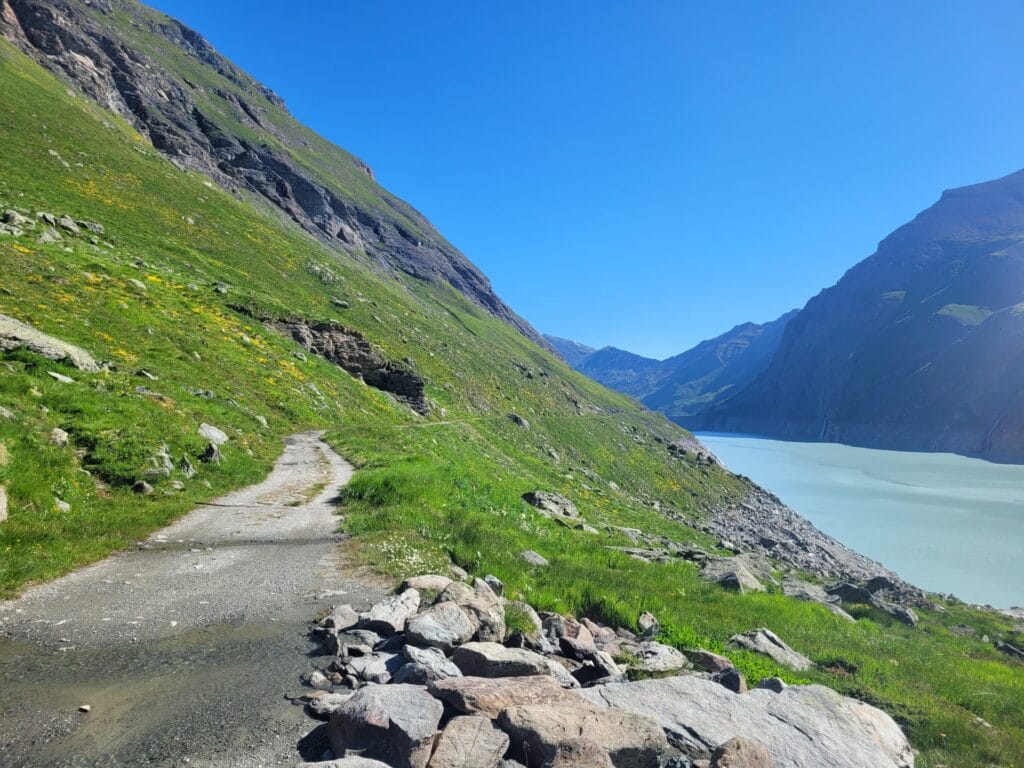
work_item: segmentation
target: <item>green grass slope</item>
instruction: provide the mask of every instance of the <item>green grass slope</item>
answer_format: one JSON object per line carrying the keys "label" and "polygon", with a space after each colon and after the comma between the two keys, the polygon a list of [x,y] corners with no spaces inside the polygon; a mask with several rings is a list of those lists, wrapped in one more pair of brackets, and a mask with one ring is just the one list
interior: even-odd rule
{"label": "green grass slope", "polygon": [[[343,497],[344,528],[357,535],[354,553],[387,573],[406,574],[455,562],[479,574],[492,572],[538,607],[579,612],[631,625],[641,610],[654,610],[676,644],[721,649],[730,634],[765,624],[822,665],[799,678],[753,655],[729,652],[752,681],[769,674],[824,683],[884,707],[906,726],[925,766],[1018,766],[1024,750],[1024,670],[978,639],[955,637],[944,626],[964,621],[993,636],[1006,636],[1010,621],[951,604],[945,614],[926,611],[917,630],[896,625],[874,612],[849,625],[813,604],[795,602],[776,593],[736,595],[702,582],[690,564],[647,565],[608,548],[629,541],[603,526],[632,526],[713,547],[698,531],[654,511],[654,501],[694,522],[715,505],[741,497],[748,485],[724,470],[670,458],[655,436],[671,440],[683,433],[661,417],[579,375],[452,289],[399,276],[387,277],[331,250],[294,226],[165,161],[123,122],[76,94],[10,46],[0,41],[0,207],[63,213],[104,224],[107,233],[94,245],[85,234],[42,246],[35,235],[0,237],[0,311],[85,348],[111,365],[108,372],[87,374],[22,351],[0,354],[0,403],[14,418],[0,418],[0,480],[10,495],[10,518],[0,525],[0,591],[6,595],[127,546],[206,498],[261,477],[280,450],[282,436],[304,428],[329,428],[328,439],[360,469]],[[408,358],[426,381],[432,412],[425,418],[313,355],[298,356],[295,344],[252,317],[330,318],[361,332],[393,360]],[[571,496],[598,534],[569,530],[537,515],[519,496],[537,487]],[[177,468],[146,497],[129,490],[164,447],[176,467],[187,455],[199,474],[191,480]],[[229,433],[221,464],[200,463],[202,421]],[[532,569],[516,556],[529,547],[551,560],[549,568]],[[68,431],[71,443],[62,449],[48,439],[54,427]],[[507,418],[512,411],[531,422],[526,430]],[[59,383],[47,371],[70,375],[75,383]]]}

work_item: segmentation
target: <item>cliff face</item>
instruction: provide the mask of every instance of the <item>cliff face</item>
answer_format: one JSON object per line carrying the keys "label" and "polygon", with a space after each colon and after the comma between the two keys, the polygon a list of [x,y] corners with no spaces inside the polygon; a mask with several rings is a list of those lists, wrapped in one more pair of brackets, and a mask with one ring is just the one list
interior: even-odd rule
{"label": "cliff face", "polygon": [[819,293],[789,324],[770,365],[743,392],[711,409],[701,424],[705,428],[900,449],[959,452],[1001,461],[1024,461],[1024,189],[1024,171],[993,181],[945,192],[938,202],[882,241],[875,254],[851,269],[836,285]]}
{"label": "cliff face", "polygon": [[172,19],[128,0],[0,0],[0,33],[41,64],[67,80],[104,107],[124,117],[178,166],[203,173],[226,189],[269,204],[340,253],[351,254],[387,269],[432,282],[447,282],[491,314],[507,322],[534,341],[546,345],[539,335],[496,296],[485,276],[438,233],[422,215],[375,183],[370,167],[295,121],[277,95],[223,58],[201,35]]}

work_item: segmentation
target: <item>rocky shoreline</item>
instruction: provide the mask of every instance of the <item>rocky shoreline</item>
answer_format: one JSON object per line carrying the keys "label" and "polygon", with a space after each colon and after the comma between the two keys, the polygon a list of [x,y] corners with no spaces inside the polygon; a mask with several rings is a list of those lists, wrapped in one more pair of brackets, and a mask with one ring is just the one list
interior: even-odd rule
{"label": "rocky shoreline", "polygon": [[[762,679],[752,690],[727,656],[698,648],[679,649],[659,641],[660,625],[649,612],[641,615],[632,629],[606,626],[592,620],[536,611],[524,601],[506,599],[502,583],[494,576],[472,579],[455,567],[451,576],[432,574],[409,578],[391,595],[360,614],[348,604],[338,605],[312,627],[322,651],[323,668],[306,676],[308,690],[295,699],[321,726],[328,745],[319,762],[300,764],[325,768],[638,768],[801,768],[818,764],[842,768],[912,768],[915,756],[899,726],[882,711],[818,685],[788,685],[778,678]],[[815,663],[763,626],[735,635],[727,647],[764,654],[778,664],[797,670],[810,669]]]}

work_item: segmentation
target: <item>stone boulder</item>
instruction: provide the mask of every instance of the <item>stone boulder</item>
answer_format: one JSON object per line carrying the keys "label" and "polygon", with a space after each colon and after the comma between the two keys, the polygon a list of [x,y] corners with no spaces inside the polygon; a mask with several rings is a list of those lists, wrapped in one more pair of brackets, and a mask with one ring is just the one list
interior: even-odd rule
{"label": "stone boulder", "polygon": [[523,494],[522,499],[535,508],[546,517],[575,519],[580,517],[580,513],[570,500],[558,494],[540,490],[535,490]]}
{"label": "stone boulder", "polygon": [[711,673],[724,671],[734,667],[733,663],[727,657],[702,649],[685,649],[683,653],[691,663],[695,669],[702,671]]}
{"label": "stone boulder", "polygon": [[425,574],[405,579],[400,586],[397,592],[403,592],[409,589],[415,589],[421,592],[425,591],[442,592],[448,585],[452,583],[452,579],[446,576],[435,574]]}
{"label": "stone boulder", "polygon": [[438,648],[447,651],[467,641],[473,636],[475,628],[465,612],[455,602],[440,602],[407,620],[405,629],[407,641],[415,645]]}
{"label": "stone boulder", "polygon": [[213,425],[206,423],[202,423],[198,429],[199,435],[210,442],[214,446],[218,447],[228,442],[229,438],[224,431]]}
{"label": "stone boulder", "polygon": [[343,604],[334,607],[332,611],[323,621],[324,627],[342,631],[350,629],[356,626],[359,620],[359,615],[351,605]]}
{"label": "stone boulder", "polygon": [[636,660],[629,663],[629,668],[643,673],[654,674],[668,673],[690,668],[691,664],[683,653],[672,647],[655,641],[645,641],[633,647],[627,647],[636,655]]}
{"label": "stone boulder", "polygon": [[358,691],[336,711],[331,715],[328,726],[328,738],[335,755],[347,757],[354,755],[383,761],[393,768],[425,768],[429,761],[435,736],[443,711],[443,705],[422,688],[410,685],[369,685]]}
{"label": "stone boulder", "polygon": [[746,561],[740,556],[723,558],[709,558],[701,568],[700,574],[705,580],[717,583],[723,587],[743,593],[753,591],[765,591],[765,587],[751,571]]}
{"label": "stone boulder", "polygon": [[472,626],[471,637],[479,641],[490,642],[503,642],[505,635],[504,603],[481,579],[476,587],[472,587],[460,582],[453,582],[437,597],[436,604],[447,602],[453,603],[463,611]]}
{"label": "stone boulder", "polygon": [[425,684],[453,677],[458,677],[462,674],[458,667],[437,648],[418,648],[412,645],[405,645],[402,653],[409,662],[400,668],[392,677],[392,683],[403,683]]}
{"label": "stone boulder", "polygon": [[502,729],[509,734],[512,754],[531,768],[547,766],[556,759],[561,743],[584,738],[609,755],[616,768],[659,768],[663,758],[670,750],[666,737],[656,721],[624,710],[588,705],[581,701],[572,704],[547,704],[510,708],[503,711],[498,720]]}
{"label": "stone boulder", "polygon": [[778,663],[799,671],[809,670],[814,666],[811,660],[794,650],[770,630],[766,628],[759,628],[731,637],[729,643],[730,647],[740,648],[764,654],[768,656]]}
{"label": "stone boulder", "polygon": [[525,649],[511,648],[492,642],[472,642],[456,648],[451,659],[465,676],[493,678],[518,677],[540,675],[551,675],[562,687],[573,688],[579,685],[565,668],[549,658]]}
{"label": "stone boulder", "polygon": [[538,567],[545,567],[549,565],[549,561],[538,553],[532,550],[525,550],[520,553],[520,558],[529,564]]}
{"label": "stone boulder", "polygon": [[404,630],[407,620],[417,613],[420,602],[420,596],[418,590],[410,589],[399,594],[393,595],[372,606],[369,611],[360,615],[360,625],[375,632],[387,634],[393,634]]}
{"label": "stone boulder", "polygon": [[659,723],[673,743],[693,759],[708,759],[715,749],[737,736],[760,741],[766,748],[776,768],[803,768],[826,765],[830,768],[913,768],[914,760],[911,747],[897,724],[886,713],[862,702],[842,696],[828,688],[816,685],[787,687],[779,692],[757,689],[740,696],[711,681],[695,676],[681,676],[608,685],[575,692],[595,705],[614,707],[652,718]]}
{"label": "stone boulder", "polygon": [[716,749],[712,756],[710,768],[774,768],[774,764],[766,747],[758,741],[742,737],[734,737]]}
{"label": "stone boulder", "polygon": [[561,687],[552,677],[545,675],[493,679],[477,677],[457,677],[432,683],[427,687],[431,694],[461,713],[496,718],[506,708],[539,704],[575,704],[580,701],[572,692]]}
{"label": "stone boulder", "polygon": [[100,366],[88,352],[81,348],[68,343],[56,337],[43,333],[32,326],[5,315],[0,315],[0,350],[11,350],[19,348],[25,348],[48,359],[56,361],[66,361],[77,369],[88,372],[97,372],[101,370]]}
{"label": "stone boulder", "polygon": [[429,763],[430,768],[496,768],[509,746],[509,736],[495,726],[489,718],[474,716],[459,716],[452,719],[441,734]]}
{"label": "stone boulder", "polygon": [[615,768],[607,751],[594,741],[582,738],[576,738],[558,743],[554,757],[548,764],[548,768]]}

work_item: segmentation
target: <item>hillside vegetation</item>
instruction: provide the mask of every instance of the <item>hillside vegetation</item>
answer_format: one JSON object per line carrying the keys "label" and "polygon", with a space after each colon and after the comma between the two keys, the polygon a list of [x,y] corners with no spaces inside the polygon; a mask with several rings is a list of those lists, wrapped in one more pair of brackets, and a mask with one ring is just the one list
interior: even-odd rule
{"label": "hillside vegetation", "polygon": [[[0,482],[10,494],[9,518],[0,525],[0,586],[5,596],[122,548],[204,500],[264,475],[288,433],[316,427],[359,468],[341,503],[353,555],[387,573],[404,574],[458,564],[477,574],[493,573],[535,605],[633,625],[642,609],[657,613],[672,643],[720,649],[732,633],[767,625],[820,665],[799,676],[749,653],[728,653],[753,682],[768,674],[817,681],[884,707],[906,727],[924,766],[1013,766],[1024,752],[1024,670],[979,639],[956,637],[944,627],[963,621],[995,637],[1011,632],[1010,620],[949,601],[944,613],[925,611],[917,628],[908,628],[869,608],[851,625],[811,603],[795,602],[776,592],[737,595],[703,581],[690,563],[645,564],[609,547],[629,545],[622,525],[716,549],[699,524],[714,507],[741,502],[751,486],[717,465],[671,456],[664,445],[686,434],[660,416],[574,372],[518,330],[442,280],[422,281],[357,248],[338,250],[242,191],[230,195],[204,175],[167,162],[128,122],[103,109],[0,40],[1,207],[33,219],[40,210],[102,224],[104,234],[63,232],[59,242],[41,243],[42,220],[17,237],[0,235],[0,312],[90,351],[108,370],[91,374],[22,350],[0,353],[0,402],[11,418],[0,417]],[[329,321],[362,334],[383,357],[423,377],[428,408],[424,416],[269,327],[273,320]],[[596,533],[559,526],[522,502],[521,494],[540,487],[572,498]],[[204,462],[203,422],[227,432],[221,461]],[[517,554],[532,548],[551,561],[548,568],[530,567]],[[141,496],[130,489],[143,478],[155,491]],[[69,434],[66,447],[50,440],[55,427]]]}

